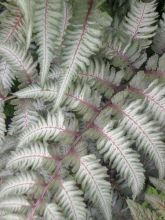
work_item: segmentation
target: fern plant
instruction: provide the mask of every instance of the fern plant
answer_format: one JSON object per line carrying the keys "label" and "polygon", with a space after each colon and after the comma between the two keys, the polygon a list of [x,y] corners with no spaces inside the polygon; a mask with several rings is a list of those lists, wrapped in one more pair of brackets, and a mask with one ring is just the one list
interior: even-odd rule
{"label": "fern plant", "polygon": [[[135,199],[143,190],[150,171],[145,163],[146,159],[154,164],[155,175],[162,180],[165,175],[165,150],[164,139],[165,97],[164,78],[165,68],[164,41],[163,34],[165,30],[164,10],[159,18],[158,9],[158,1],[154,0],[147,2],[139,0],[117,0],[111,7],[104,10],[107,5],[106,1],[94,0],[8,0],[1,2],[2,10],[0,17],[0,146],[1,167],[0,175],[1,179],[0,194],[0,219],[7,220],[13,219],[22,220],[44,219],[49,220],[76,220],[113,219],[114,204],[118,204],[116,199],[116,193]],[[6,106],[15,106],[9,117],[6,112]],[[121,7],[123,9],[121,15],[116,9]],[[115,169],[114,181],[111,174]]]}

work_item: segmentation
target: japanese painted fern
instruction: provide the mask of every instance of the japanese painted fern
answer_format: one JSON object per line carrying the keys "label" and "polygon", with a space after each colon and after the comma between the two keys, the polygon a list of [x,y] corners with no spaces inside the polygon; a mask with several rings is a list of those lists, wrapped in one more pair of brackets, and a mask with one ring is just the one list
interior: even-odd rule
{"label": "japanese painted fern", "polygon": [[[105,1],[93,0],[7,0],[2,3],[2,11],[0,15],[0,156],[0,178],[2,179],[0,189],[0,219],[7,220],[13,219],[22,220],[44,219],[49,220],[89,220],[102,219],[109,220],[113,218],[113,208],[116,204],[116,195],[122,192],[125,197],[135,198],[142,192],[151,169],[146,166],[145,160],[153,162],[156,176],[162,180],[165,175],[165,148],[164,137],[165,115],[165,57],[164,53],[165,45],[164,37],[165,29],[165,12],[159,17],[157,10],[159,1],[153,0],[149,1],[133,0],[126,1],[118,0],[105,12],[104,8],[108,6]],[[7,114],[7,108],[13,109],[11,105],[15,107],[11,115]],[[111,173],[114,169],[116,173],[114,181]],[[123,7],[121,14],[117,12],[118,7]]]}

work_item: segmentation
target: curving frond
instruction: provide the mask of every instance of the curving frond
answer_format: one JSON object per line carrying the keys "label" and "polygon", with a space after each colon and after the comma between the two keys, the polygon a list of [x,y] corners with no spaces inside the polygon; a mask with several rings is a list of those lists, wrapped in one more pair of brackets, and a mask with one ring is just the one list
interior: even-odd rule
{"label": "curving frond", "polygon": [[12,100],[11,104],[15,106],[14,109],[15,107],[14,117],[12,118],[12,122],[10,123],[8,131],[8,134],[12,135],[15,134],[19,134],[23,132],[25,130],[30,126],[38,121],[38,118],[39,116],[34,107],[30,101],[25,99],[21,99],[23,100]]}
{"label": "curving frond", "polygon": [[33,84],[25,88],[20,90],[13,94],[19,98],[23,99],[28,98],[38,99],[40,98],[44,100],[45,101],[54,101],[57,95],[57,87],[55,83],[53,82],[46,82],[43,87],[42,87],[37,84]]}
{"label": "curving frond", "polygon": [[142,206],[135,202],[129,199],[127,199],[127,203],[129,208],[131,212],[131,214],[133,218],[133,220],[143,220],[145,219],[158,220],[158,217],[155,212],[150,211],[150,209],[144,208]]}
{"label": "curving frond", "polygon": [[83,77],[85,82],[87,81],[92,87],[96,87],[99,92],[104,94],[107,98],[111,97],[114,92],[115,89],[119,86],[121,82],[124,77],[124,73],[121,69],[121,71],[117,71],[114,67],[111,67],[109,63],[104,61],[102,58],[93,57],[95,58],[91,59],[89,66],[86,70],[78,74],[78,77],[82,78]]}
{"label": "curving frond", "polygon": [[88,84],[87,83],[84,85],[83,81],[77,81],[77,83],[69,88],[67,93],[65,93],[66,98],[65,98],[63,103],[62,104],[66,106],[68,109],[69,110],[76,112],[82,116],[85,121],[91,119],[93,113],[98,112],[98,107],[100,106],[101,98],[100,94],[96,91],[92,90]]}
{"label": "curving frond", "polygon": [[[22,147],[27,144],[33,141],[41,140],[41,139],[45,141],[49,140],[56,141],[60,139],[61,137],[65,135],[65,141],[69,141],[69,140],[74,138],[77,134],[78,133],[73,130],[67,129],[64,123],[64,116],[61,111],[58,111],[58,113],[53,115],[54,114],[48,114],[46,119],[45,119],[41,117],[40,118],[38,121],[24,131],[20,136],[20,140],[18,144],[18,147]],[[64,134],[62,135],[60,137],[60,134]]]}
{"label": "curving frond", "polygon": [[[136,141],[136,145],[139,149],[143,149],[145,153],[148,153],[151,159],[153,159],[157,168],[159,171],[159,175],[161,178],[164,177],[165,173],[165,153],[164,144],[162,140],[162,133],[160,132],[160,128],[157,123],[150,118],[147,113],[143,112],[142,113],[143,108],[142,101],[140,100],[139,100],[131,102],[129,105],[124,106],[124,104],[122,107],[118,105],[114,104],[114,108],[123,115],[123,118],[120,124],[121,128],[122,129],[126,130],[130,136],[134,138]],[[121,95],[123,94],[119,94],[119,98]]]}
{"label": "curving frond", "polygon": [[110,38],[106,47],[104,50],[105,57],[106,57],[111,60],[112,60],[114,66],[122,68],[127,68],[127,74],[129,70],[129,72],[134,73],[135,69],[136,69],[140,68],[145,61],[146,61],[147,57],[146,53],[142,50],[141,46],[139,43],[129,39],[129,41],[125,36],[122,40],[118,37],[116,36],[114,37],[110,37]]}
{"label": "curving frond", "polygon": [[47,171],[51,170],[50,171],[55,169],[55,164],[53,156],[50,153],[50,151],[47,144],[45,143],[37,143],[30,145],[29,148],[26,148],[15,151],[11,154],[10,158],[7,163],[7,168],[17,170],[28,170],[28,168],[31,168],[33,170],[42,169],[46,169]]}
{"label": "curving frond", "polygon": [[83,202],[82,193],[76,186],[74,181],[67,181],[65,182],[61,182],[61,190],[59,194],[56,197],[57,202],[59,206],[60,206],[64,213],[66,218],[69,220],[85,220],[86,216],[86,212],[85,203]]}
{"label": "curving frond", "polygon": [[102,33],[101,29],[97,23],[96,18],[93,14],[95,1],[91,0],[89,1],[89,5],[87,0],[83,1],[80,0],[75,3],[74,9],[74,13],[66,32],[63,44],[62,61],[62,66],[65,71],[61,78],[59,82],[59,92],[56,100],[55,107],[56,109],[61,103],[64,95],[73,77],[79,70],[83,71],[89,63],[89,57],[98,51],[101,45],[101,39]]}
{"label": "curving frond", "polygon": [[57,206],[58,205],[54,203],[50,203],[46,205],[44,213],[44,218],[48,220],[64,220],[64,217],[61,211],[60,212],[60,208]]}
{"label": "curving frond", "polygon": [[29,47],[31,42],[32,33],[33,23],[34,15],[35,5],[35,1],[29,0],[15,0],[18,5],[19,6],[21,10],[23,15],[24,15],[25,24],[26,28],[25,33],[26,31],[26,50],[30,48]]}
{"label": "curving frond", "polygon": [[34,172],[28,172],[24,173],[19,173],[14,177],[12,177],[7,180],[1,185],[0,190],[0,198],[7,197],[7,196],[29,194],[35,194],[36,196],[40,194],[43,187],[44,183],[41,177]]}
{"label": "curving frond", "polygon": [[10,90],[13,84],[13,81],[15,78],[14,74],[13,74],[11,66],[4,60],[2,58],[0,61],[0,79],[2,84],[5,89]]}
{"label": "curving frond", "polygon": [[99,162],[96,158],[95,155],[88,155],[80,158],[80,167],[78,171],[76,172],[75,176],[78,183],[82,185],[82,187],[83,191],[87,194],[87,198],[93,202],[94,204],[99,206],[104,215],[107,220],[111,219],[111,188],[110,184],[106,180],[107,175],[106,172],[106,168],[101,166]]}
{"label": "curving frond", "polygon": [[39,47],[38,52],[39,56],[40,68],[40,81],[42,86],[44,85],[50,66],[51,63],[54,57],[54,51],[58,45],[56,39],[59,35],[60,22],[62,7],[63,0],[37,0],[36,3],[34,25],[34,30],[36,34],[35,39],[35,40]]}
{"label": "curving frond", "polygon": [[30,83],[32,82],[34,77],[35,77],[36,67],[35,69],[36,65],[37,64],[33,63],[33,60],[31,56],[25,52],[26,51],[19,46],[14,45],[16,44],[4,44],[0,43],[0,55],[10,64],[19,80]]}
{"label": "curving frond", "polygon": [[6,43],[11,43],[15,42],[18,44],[23,45],[25,42],[25,29],[24,24],[25,24],[24,20],[23,15],[18,7],[13,4],[10,4],[12,5],[5,3],[7,4],[4,4],[6,8],[7,9],[3,15],[1,15],[1,19],[0,30],[1,28],[0,36],[1,42]]}
{"label": "curving frond", "polygon": [[135,39],[143,39],[147,40],[152,38],[155,34],[155,32],[157,28],[157,23],[158,13],[156,12],[157,2],[158,1],[153,0],[149,2],[144,2],[137,0],[131,0],[130,3],[130,9],[126,16],[125,17],[122,23],[122,31],[123,31],[132,38]]}
{"label": "curving frond", "polygon": [[129,140],[125,135],[125,134],[124,130],[119,127],[118,128],[114,128],[113,129],[112,124],[108,124],[104,127],[102,128],[95,124],[94,128],[99,135],[100,136],[97,142],[97,148],[99,151],[101,155],[102,153],[106,162],[108,159],[113,166],[128,183],[128,185],[132,190],[134,196],[136,196],[139,194],[143,187],[145,178],[144,174],[144,170],[142,164],[140,163],[139,156],[136,152],[131,149],[132,141]]}

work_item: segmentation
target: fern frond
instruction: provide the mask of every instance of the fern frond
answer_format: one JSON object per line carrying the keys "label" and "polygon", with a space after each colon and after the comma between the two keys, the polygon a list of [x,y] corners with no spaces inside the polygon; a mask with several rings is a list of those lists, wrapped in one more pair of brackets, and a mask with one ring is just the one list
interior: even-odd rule
{"label": "fern frond", "polygon": [[12,100],[11,104],[15,106],[14,109],[15,109],[14,116],[10,125],[9,124],[8,134],[12,135],[13,134],[19,134],[23,132],[27,128],[33,124],[37,122],[39,116],[34,107],[30,101],[25,99],[21,99],[23,100]]}
{"label": "fern frond", "polygon": [[165,49],[165,37],[164,39],[165,31],[165,11],[163,14],[162,12],[162,17],[159,22],[159,26],[157,30],[157,32],[153,40],[153,45],[152,47],[155,52],[159,54],[163,54]]}
{"label": "fern frond", "polygon": [[33,170],[42,169],[40,168],[45,169],[48,171],[50,170],[50,171],[55,169],[54,159],[53,158],[49,151],[50,151],[47,144],[37,143],[30,145],[30,147],[28,148],[21,149],[17,151],[12,152],[7,164],[7,168],[17,170],[26,170],[29,168],[31,168]]}
{"label": "fern frond", "polygon": [[[72,140],[77,134],[75,131],[67,129],[64,123],[64,116],[61,111],[57,111],[59,112],[55,115],[49,113],[47,116],[47,118],[45,119],[41,117],[38,121],[39,122],[35,123],[23,132],[20,136],[20,140],[18,146],[18,147],[22,147],[32,141],[42,140],[41,139],[45,141],[49,140],[60,140],[60,134],[64,134],[62,136],[66,135],[65,136],[66,141]],[[73,124],[74,125],[73,121],[69,123],[71,124],[72,122]]]}
{"label": "fern frond", "polygon": [[1,25],[0,23],[1,32],[0,34],[1,42],[6,43],[10,43],[15,42],[21,45],[23,45],[25,42],[25,34],[24,21],[23,16],[19,8],[14,5],[5,4],[5,6],[7,9],[4,14],[5,15],[1,16]]}
{"label": "fern frond", "polygon": [[146,61],[147,57],[146,53],[142,51],[142,49],[139,43],[132,40],[128,40],[125,36],[122,40],[115,36],[114,38],[111,37],[108,42],[107,46],[104,51],[105,56],[109,59],[112,60],[114,66],[118,67],[127,68],[131,73],[135,71],[133,70],[140,68],[145,61]]}
{"label": "fern frond", "polygon": [[116,128],[116,129],[112,127],[112,124],[107,124],[106,126],[102,128],[97,125],[93,126],[97,133],[101,136],[100,137],[97,142],[97,148],[102,155],[103,153],[104,159],[105,161],[109,160],[113,165],[113,166],[128,183],[128,185],[132,190],[134,196],[136,196],[139,194],[143,187],[145,178],[144,175],[144,170],[141,163],[140,164],[139,156],[136,152],[131,149],[132,142],[125,136],[125,134],[124,130],[120,128]]}
{"label": "fern frond", "polygon": [[33,24],[34,14],[35,6],[35,2],[30,0],[16,0],[16,2],[20,8],[24,17],[26,28],[26,51],[29,47],[31,42],[32,32]]}
{"label": "fern frond", "polygon": [[27,172],[25,173],[20,173],[15,176],[10,178],[3,183],[0,188],[0,198],[2,198],[8,196],[21,195],[26,194],[30,194],[34,193],[36,196],[40,194],[42,189],[43,189],[43,180],[34,172]]}
{"label": "fern frond", "polygon": [[152,114],[154,119],[159,121],[160,125],[165,125],[164,121],[165,113],[165,94],[164,83],[161,83],[157,81],[159,80],[155,80],[150,83],[150,81],[147,77],[146,79],[146,75],[138,73],[134,78],[133,78],[128,89],[130,91],[141,96],[144,100],[143,104],[146,106],[146,112],[147,110],[150,111]]}
{"label": "fern frond", "polygon": [[31,205],[26,198],[22,196],[19,196],[15,197],[4,198],[6,199],[3,198],[3,201],[1,198],[0,205],[0,209],[11,212],[19,212],[23,213],[27,212],[27,211],[31,206]]}
{"label": "fern frond", "polygon": [[58,204],[52,203],[51,204],[47,204],[45,208],[44,214],[44,218],[48,220],[64,220],[64,217],[60,210],[60,208],[56,205]]}
{"label": "fern frond", "polygon": [[56,197],[57,202],[63,211],[63,212],[68,220],[84,220],[86,217],[86,212],[85,203],[83,202],[82,193],[76,186],[74,182],[72,181],[61,182],[61,191]]}
{"label": "fern frond", "polygon": [[[154,160],[156,166],[159,171],[159,175],[162,179],[163,178],[165,174],[165,168],[164,170],[165,164],[165,155],[164,144],[162,141],[162,133],[160,132],[160,128],[155,121],[151,120],[147,113],[142,113],[142,109],[144,111],[142,107],[142,102],[141,100],[132,101],[129,105],[120,107],[119,105],[114,104],[114,108],[122,114],[123,114],[123,118],[120,124],[120,126],[124,129],[136,140],[136,144],[139,149],[143,149],[145,152],[149,154],[150,158]],[[122,93],[118,96],[122,98]]]}
{"label": "fern frond", "polygon": [[28,98],[38,99],[40,98],[44,100],[45,101],[54,101],[57,95],[57,87],[55,83],[53,82],[46,82],[43,87],[42,87],[37,84],[33,84],[25,88],[20,90],[13,94],[16,96],[21,99]]}
{"label": "fern frond", "polygon": [[146,208],[140,207],[142,206],[129,199],[127,199],[127,203],[129,208],[131,212],[131,214],[134,220],[142,220],[146,219],[151,220],[158,220],[158,217],[155,212],[153,212]]}
{"label": "fern frond", "polygon": [[92,87],[96,87],[97,89],[100,93],[104,93],[105,96],[109,98],[111,97],[116,87],[117,88],[119,86],[121,81],[124,77],[124,72],[122,71],[118,71],[113,67],[110,68],[110,65],[101,58],[93,57],[95,58],[91,59],[90,64],[86,71],[84,71],[78,74],[81,78],[83,77],[86,83],[86,80]]}
{"label": "fern frond", "polygon": [[32,83],[33,79],[35,76],[36,68],[35,70],[36,65],[37,64],[33,63],[32,57],[26,53],[24,49],[20,48],[20,47],[13,44],[8,45],[6,44],[2,44],[1,42],[0,47],[0,54],[13,68],[15,73],[19,80],[23,81],[30,83]]}
{"label": "fern frond", "polygon": [[76,6],[74,7],[75,13],[70,21],[71,24],[68,26],[64,40],[63,46],[62,59],[62,66],[65,71],[59,82],[59,92],[56,100],[55,107],[56,108],[61,104],[64,94],[66,91],[70,82],[75,74],[81,69],[82,72],[85,69],[86,65],[89,65],[89,57],[96,52],[97,52],[101,45],[101,39],[102,33],[101,28],[97,24],[96,17],[93,18],[94,5],[94,1],[90,0],[88,5],[86,0],[83,2],[81,0],[76,2]]}
{"label": "fern frond", "polygon": [[87,83],[84,85],[83,81],[77,81],[76,85],[74,85],[67,90],[69,91],[65,94],[66,98],[63,104],[70,110],[76,112],[81,115],[85,121],[89,120],[92,117],[93,113],[98,111],[97,107],[98,108],[100,106],[101,98],[100,94],[96,91],[92,90],[88,84]]}
{"label": "fern frond", "polygon": [[1,59],[0,62],[0,79],[2,83],[4,88],[8,90],[10,90],[12,85],[13,85],[13,81],[15,77],[12,71],[12,68],[11,67],[5,60]]}
{"label": "fern frond", "polygon": [[35,39],[36,37],[36,43],[38,44],[39,48],[38,52],[39,56],[40,66],[40,77],[41,85],[43,86],[45,82],[50,66],[50,64],[52,61],[54,57],[54,51],[57,47],[56,42],[56,36],[59,36],[60,18],[61,18],[62,4],[63,0],[41,0],[37,0],[36,3],[35,15],[34,26],[34,30],[36,34]]}
{"label": "fern frond", "polygon": [[122,31],[123,31],[132,38],[135,39],[143,39],[147,40],[153,37],[155,34],[157,27],[157,23],[156,25],[158,14],[156,11],[157,3],[155,0],[153,0],[149,2],[144,2],[137,0],[131,0],[130,5],[130,9],[126,16],[125,17],[122,23]]}
{"label": "fern frond", "polygon": [[104,215],[107,220],[111,219],[111,187],[109,183],[105,180],[107,176],[106,172],[106,168],[101,166],[99,162],[96,158],[95,155],[88,155],[80,158],[80,167],[75,176],[78,183],[82,185],[82,187],[83,191],[87,194],[87,198],[93,202],[94,204],[99,206]]}

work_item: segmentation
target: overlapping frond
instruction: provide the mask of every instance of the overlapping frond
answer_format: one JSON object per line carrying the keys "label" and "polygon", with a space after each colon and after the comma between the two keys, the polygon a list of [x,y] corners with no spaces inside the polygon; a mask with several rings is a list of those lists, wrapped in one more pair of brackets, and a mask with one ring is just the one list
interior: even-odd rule
{"label": "overlapping frond", "polygon": [[134,196],[137,196],[143,188],[145,176],[144,178],[144,170],[142,164],[140,163],[139,156],[136,152],[131,149],[132,142],[125,135],[125,134],[124,130],[119,127],[115,129],[115,128],[112,127],[112,124],[107,124],[106,126],[102,128],[97,125],[94,126],[96,130],[100,136],[100,137],[97,142],[97,148],[102,155],[103,153],[104,159],[105,161],[109,160],[110,162],[120,175],[128,182],[128,186],[132,189]]}
{"label": "overlapping frond", "polygon": [[153,37],[157,28],[157,20],[158,14],[156,11],[157,2],[154,0],[153,0],[149,2],[144,2],[137,0],[131,0],[130,5],[130,9],[126,16],[125,17],[122,23],[122,31],[123,31],[132,38],[135,39],[145,39],[147,40]]}
{"label": "overlapping frond", "polygon": [[81,79],[83,77],[86,83],[86,80],[92,87],[96,87],[99,92],[104,93],[105,96],[109,98],[110,97],[111,97],[114,91],[120,84],[124,76],[124,72],[122,71],[117,71],[114,67],[110,67],[109,63],[104,61],[102,58],[93,57],[95,58],[91,59],[90,64],[86,71],[84,71],[78,74],[78,75]]}
{"label": "overlapping frond", "polygon": [[[60,139],[61,137],[65,135],[65,141],[72,139],[76,136],[77,133],[75,131],[68,128],[67,125],[65,127],[65,122],[64,115],[61,110],[57,112],[59,113],[55,114],[51,114],[49,113],[45,119],[41,117],[40,118],[39,120],[23,132],[20,136],[20,140],[18,146],[18,147],[22,147],[32,141],[42,140],[41,139],[45,141],[50,140],[48,141],[52,140],[56,141]],[[69,123],[71,124],[72,122],[74,126],[74,124],[73,121]],[[64,135],[59,135],[62,134]]]}
{"label": "overlapping frond", "polygon": [[104,51],[105,56],[109,59],[112,60],[114,66],[120,67],[123,68],[127,68],[127,72],[129,69],[129,72],[134,72],[134,70],[140,68],[144,62],[145,62],[147,57],[145,52],[142,50],[141,45],[137,42],[132,41],[134,40],[128,40],[125,36],[122,40],[117,36],[113,37],[110,37],[110,38],[106,47]]}
{"label": "overlapping frond", "polygon": [[31,41],[32,33],[33,23],[35,7],[35,1],[29,0],[15,0],[17,5],[19,6],[21,11],[22,11],[22,15],[24,16],[25,25],[26,39],[26,49],[28,49],[30,45]]}
{"label": "overlapping frond", "polygon": [[24,220],[25,218],[25,216],[24,215],[14,214],[6,214],[0,217],[2,218],[0,219],[5,220]]}
{"label": "overlapping frond", "polygon": [[57,87],[55,83],[56,82],[48,82],[42,87],[37,84],[33,84],[25,88],[20,90],[13,94],[19,98],[23,99],[27,98],[40,99],[40,98],[44,100],[45,101],[54,101],[57,95]]}
{"label": "overlapping frond", "polygon": [[66,218],[69,220],[85,220],[86,216],[86,212],[85,203],[83,202],[82,193],[76,186],[74,181],[67,181],[61,183],[61,190],[59,194],[57,195],[56,199],[59,206],[60,206],[64,213]]}
{"label": "overlapping frond", "polygon": [[[143,112],[144,110],[142,107],[142,100],[132,101],[129,105],[124,106],[114,105],[114,108],[122,114],[123,114],[123,118],[120,124],[120,126],[124,129],[136,140],[136,144],[139,149],[143,149],[145,151],[144,152],[148,153],[151,159],[153,159],[159,172],[159,177],[164,177],[165,173],[165,168],[164,170],[165,164],[165,153],[164,144],[162,140],[162,133],[160,132],[160,128],[157,123],[150,118],[147,113]],[[119,97],[123,95],[119,94]]]}
{"label": "overlapping frond", "polygon": [[55,165],[54,160],[46,143],[37,143],[33,144],[28,146],[30,147],[22,149],[12,152],[12,153],[9,160],[7,164],[7,168],[9,169],[18,170],[26,170],[29,168],[31,168],[33,170],[42,169],[40,168],[52,171],[51,170],[55,169]]}
{"label": "overlapping frond", "polygon": [[62,7],[63,0],[37,0],[36,3],[35,13],[34,26],[34,30],[36,34],[35,39],[35,40],[39,47],[38,52],[39,56],[40,68],[40,81],[42,86],[44,85],[50,66],[50,64],[52,61],[54,57],[54,52],[55,48],[57,51],[58,42],[56,46],[56,39],[59,35],[60,27],[60,22]]}
{"label": "overlapping frond", "polygon": [[34,80],[33,79],[35,76],[36,68],[35,70],[36,65],[33,61],[32,57],[28,54],[26,53],[24,49],[19,46],[17,46],[14,44],[2,44],[1,42],[0,47],[0,55],[10,64],[19,80],[25,83],[26,82],[30,83]]}
{"label": "overlapping frond", "polygon": [[27,128],[33,124],[37,122],[38,118],[39,117],[37,112],[36,111],[36,110],[30,101],[25,99],[20,99],[22,100],[14,100],[10,103],[15,106],[14,116],[10,125],[9,126],[8,132],[10,135],[15,134],[19,134],[23,132]]}
{"label": "overlapping frond", "polygon": [[102,33],[101,29],[97,23],[96,18],[93,18],[94,2],[93,0],[89,0],[89,5],[86,0],[84,1],[77,1],[75,5],[74,12],[72,19],[70,20],[70,24],[67,29],[66,32],[63,44],[62,61],[62,66],[65,70],[64,74],[61,77],[59,84],[59,92],[56,100],[55,107],[56,108],[61,104],[65,91],[66,93],[67,88],[73,77],[79,70],[83,71],[88,64],[89,66],[89,57],[98,51],[101,45],[101,39]]}
{"label": "overlapping frond", "polygon": [[14,4],[10,4],[12,5],[6,3],[4,5],[6,8],[7,9],[4,14],[1,14],[1,22],[0,26],[1,30],[0,35],[1,42],[8,43],[16,42],[18,44],[23,45],[25,42],[25,26],[24,28],[25,23],[24,20],[23,15],[18,7],[17,8]]}
{"label": "overlapping frond", "polygon": [[5,89],[10,90],[11,86],[13,85],[13,81],[15,77],[12,71],[12,68],[11,67],[5,60],[1,59],[0,62],[0,79],[2,84]]}
{"label": "overlapping frond", "polygon": [[36,173],[32,172],[28,172],[24,173],[20,173],[15,176],[16,177],[11,177],[10,179],[6,180],[6,182],[1,185],[0,190],[0,198],[9,196],[13,195],[14,196],[26,194],[30,194],[34,193],[36,196],[41,193],[42,188],[43,184],[43,180]]}
{"label": "overlapping frond", "polygon": [[95,155],[88,155],[80,158],[80,167],[75,176],[78,183],[82,185],[82,188],[86,195],[87,193],[87,198],[92,201],[96,206],[97,204],[104,215],[107,220],[111,219],[111,188],[110,184],[106,180],[107,175],[106,172],[106,168],[101,166],[99,162],[96,158]]}

